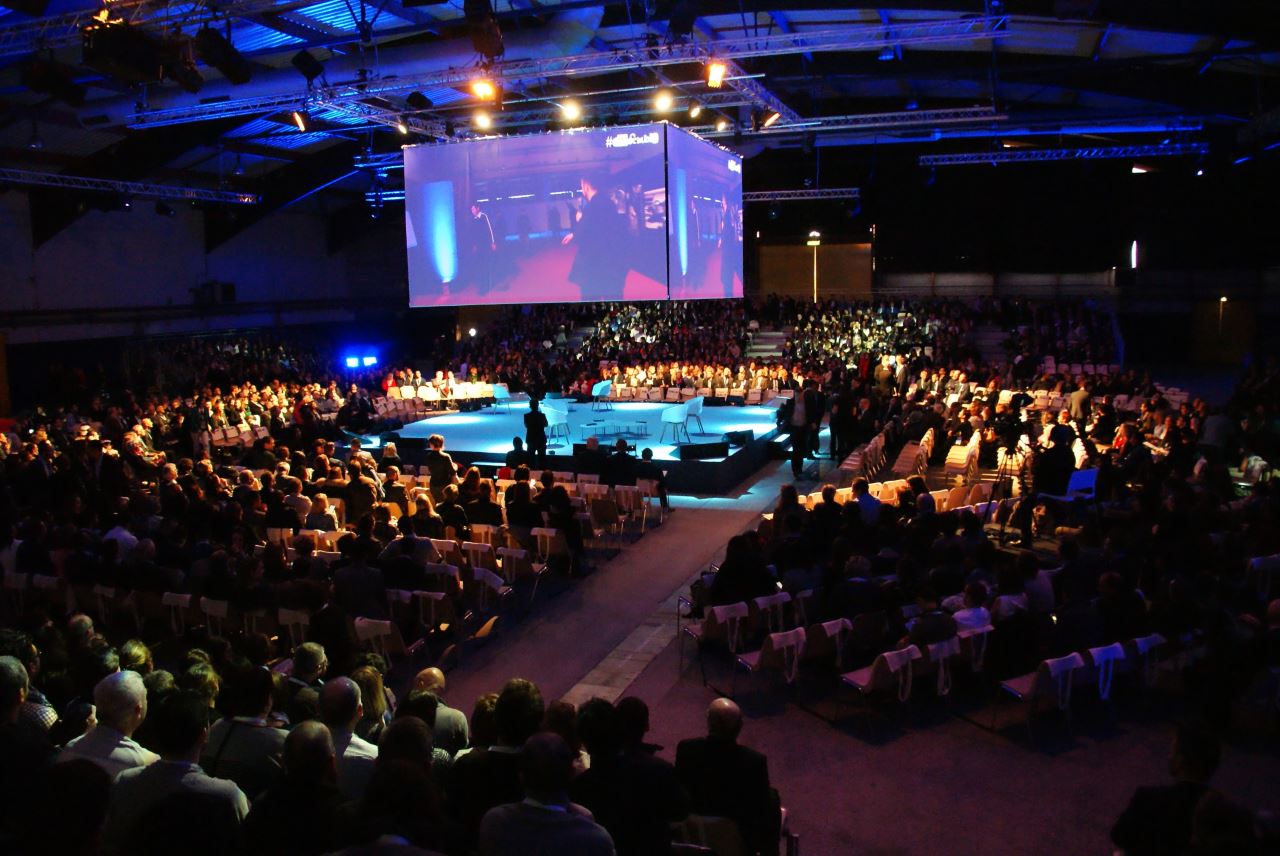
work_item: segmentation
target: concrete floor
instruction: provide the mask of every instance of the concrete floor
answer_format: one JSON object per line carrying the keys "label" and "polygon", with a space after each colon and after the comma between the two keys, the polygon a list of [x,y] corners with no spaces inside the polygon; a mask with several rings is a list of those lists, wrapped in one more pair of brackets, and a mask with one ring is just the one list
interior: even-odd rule
{"label": "concrete floor", "polygon": [[[933,701],[915,705],[906,717],[872,718],[817,676],[808,680],[800,698],[822,716],[799,707],[788,690],[762,681],[738,681],[737,696],[748,718],[742,741],[768,754],[773,784],[780,790],[805,854],[970,854],[1001,853],[1072,854],[1109,852],[1108,830],[1136,786],[1166,783],[1169,739],[1179,708],[1176,697],[1121,700],[1115,721],[1081,697],[1073,738],[1053,719],[1044,720],[1036,746],[1028,743],[1019,710],[1000,708],[1008,727],[994,733],[965,720]],[[638,695],[651,705],[653,730],[648,739],[665,746],[662,755],[672,761],[678,740],[704,733],[703,712],[716,693],[703,685],[698,667],[688,655],[681,672],[674,630],[674,598],[707,563],[721,556],[726,541],[771,505],[788,470],[786,463],[768,466],[734,498],[676,498],[676,514],[587,578],[544,600],[493,642],[468,655],[449,675],[448,702],[468,712],[477,697],[516,675],[536,681],[547,698]],[[1275,741],[1228,746],[1215,785],[1247,806],[1280,812],[1280,762]],[[986,725],[991,715],[984,699],[963,694],[956,703]],[[712,684],[727,688],[731,677],[726,661],[711,661]]]}

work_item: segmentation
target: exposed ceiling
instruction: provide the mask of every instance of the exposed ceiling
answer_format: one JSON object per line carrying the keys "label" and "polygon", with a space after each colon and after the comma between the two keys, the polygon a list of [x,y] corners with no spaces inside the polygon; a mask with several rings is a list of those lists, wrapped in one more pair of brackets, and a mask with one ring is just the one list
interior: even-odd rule
{"label": "exposed ceiling", "polygon": [[[616,124],[655,118],[651,97],[661,87],[676,101],[667,117],[754,154],[762,148],[907,144],[926,153],[988,148],[994,140],[1050,147],[1169,138],[1261,152],[1279,136],[1280,16],[1268,0],[950,0],[814,6],[811,0],[640,0],[624,3],[493,0],[506,54],[489,64],[475,47],[476,0],[415,5],[423,0],[233,0],[167,3],[156,0],[118,0],[105,5],[108,18],[170,45],[169,72],[142,84],[85,54],[81,33],[105,7],[99,0],[30,0],[0,6],[0,167],[229,189],[261,195],[257,212],[213,217],[208,242],[218,244],[266,213],[323,191],[359,202],[380,169],[356,167],[354,158],[396,152],[403,142],[473,131],[475,110],[487,107],[502,134],[565,127],[561,108],[572,97],[584,113],[574,124]],[[250,80],[237,85],[195,55],[189,44],[206,25],[225,37],[249,63]],[[38,243],[57,233],[81,211],[65,193],[38,191],[31,194]],[[502,83],[503,110],[475,99],[466,82],[483,73]],[[705,61],[713,56],[729,63],[726,86],[712,90],[705,80]],[[325,69],[310,85],[291,60],[305,48]]]}

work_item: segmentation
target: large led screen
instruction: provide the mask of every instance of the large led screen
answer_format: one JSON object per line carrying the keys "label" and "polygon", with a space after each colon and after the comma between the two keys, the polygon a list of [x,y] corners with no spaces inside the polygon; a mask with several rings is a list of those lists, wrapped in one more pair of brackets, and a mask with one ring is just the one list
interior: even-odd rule
{"label": "large led screen", "polygon": [[405,148],[406,221],[410,306],[425,306],[667,299],[666,183],[664,173],[665,125],[657,124],[618,129],[595,129]]}
{"label": "large led screen", "polygon": [[671,299],[729,298],[743,296],[742,160],[739,156],[673,126],[667,126],[667,176],[670,217],[669,230],[669,295]]}

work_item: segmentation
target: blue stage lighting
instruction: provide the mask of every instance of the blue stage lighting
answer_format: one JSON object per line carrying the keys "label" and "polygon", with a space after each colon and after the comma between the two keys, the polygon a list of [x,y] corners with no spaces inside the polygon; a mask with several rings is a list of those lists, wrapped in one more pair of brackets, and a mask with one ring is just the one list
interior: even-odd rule
{"label": "blue stage lighting", "polygon": [[376,356],[365,356],[362,360],[362,364],[366,367],[376,365],[378,361]]}
{"label": "blue stage lighting", "polygon": [[355,357],[347,357],[345,360],[345,364],[347,368],[359,368],[359,358]]}

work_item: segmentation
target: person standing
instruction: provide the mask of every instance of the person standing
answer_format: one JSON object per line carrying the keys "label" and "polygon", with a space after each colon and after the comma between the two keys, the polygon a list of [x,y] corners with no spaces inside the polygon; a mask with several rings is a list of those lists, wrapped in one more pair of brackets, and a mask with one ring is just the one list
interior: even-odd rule
{"label": "person standing", "polygon": [[543,467],[546,463],[547,434],[548,420],[545,414],[540,411],[538,399],[530,399],[529,412],[523,416],[526,433],[526,445],[528,449],[528,454],[536,466]]}

